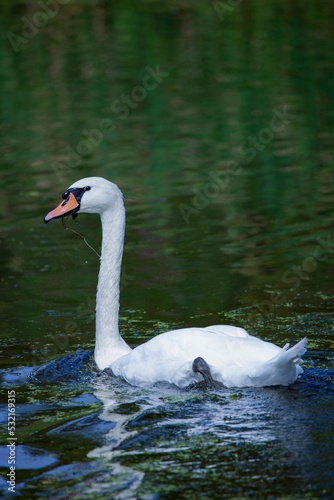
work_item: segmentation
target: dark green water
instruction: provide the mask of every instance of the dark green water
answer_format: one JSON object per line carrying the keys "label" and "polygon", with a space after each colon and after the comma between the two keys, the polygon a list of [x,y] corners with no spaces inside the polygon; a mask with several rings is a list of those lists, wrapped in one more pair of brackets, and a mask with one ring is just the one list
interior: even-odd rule
{"label": "dark green water", "polygon": [[[254,0],[214,2],[159,1],[127,2],[53,2],[44,11],[39,3],[10,1],[1,3],[0,80],[1,126],[0,266],[2,418],[0,486],[4,497],[13,497],[6,484],[8,470],[7,391],[16,391],[16,495],[29,499],[172,499],[273,498],[288,499],[333,498],[334,482],[333,382],[334,268],[333,198],[334,192],[333,143],[334,129],[334,4],[329,1]],[[78,178],[100,175],[118,184],[124,193],[127,221],[121,300],[121,332],[132,347],[159,333],[177,327],[226,323],[245,327],[251,333],[282,346],[308,335],[309,343],[303,374],[293,387],[207,391],[200,387],[182,391],[165,385],[146,390],[133,388],[103,372],[101,376],[87,363],[73,375],[70,361],[63,361],[72,380],[24,383],[24,367],[32,367],[94,346],[95,292],[99,260],[80,238],[55,222],[46,226],[41,218],[60,201],[61,193]],[[98,216],[80,215],[77,224],[67,223],[98,250],[101,236]]]}

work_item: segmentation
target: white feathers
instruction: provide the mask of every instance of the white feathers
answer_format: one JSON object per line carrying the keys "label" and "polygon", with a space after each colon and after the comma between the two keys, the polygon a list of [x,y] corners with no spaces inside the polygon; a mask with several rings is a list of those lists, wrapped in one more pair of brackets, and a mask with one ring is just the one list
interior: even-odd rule
{"label": "white feathers", "polygon": [[199,380],[192,370],[192,361],[199,356],[203,357],[208,364],[213,378],[227,387],[259,387],[271,385],[288,385],[294,382],[302,369],[295,361],[297,351],[300,356],[305,352],[306,338],[290,350],[285,350],[250,335],[240,337],[224,333],[222,326],[220,331],[211,331],[211,327],[205,328],[193,328],[177,330],[162,334],[154,338],[115,361],[110,366],[115,375],[121,376],[132,385],[146,386],[161,381],[166,381],[180,387],[184,387]]}

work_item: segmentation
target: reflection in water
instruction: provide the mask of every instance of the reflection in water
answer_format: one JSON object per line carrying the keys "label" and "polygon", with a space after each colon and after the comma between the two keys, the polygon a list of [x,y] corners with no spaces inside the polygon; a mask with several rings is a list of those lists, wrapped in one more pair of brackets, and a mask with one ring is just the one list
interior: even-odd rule
{"label": "reflection in water", "polygon": [[[286,498],[328,498],[333,490],[333,279],[333,128],[333,2],[310,0],[304,4],[287,0],[240,2],[222,18],[211,2],[125,2],[63,2],[57,14],[16,54],[5,34],[21,32],[23,18],[32,19],[39,6],[14,0],[0,4],[0,22],[4,38],[0,51],[1,141],[0,169],[2,192],[0,200],[0,238],[1,376],[3,391],[16,389],[19,446],[40,458],[32,463],[40,469],[17,469],[17,488],[24,498],[141,498]],[[95,291],[99,260],[80,240],[60,225],[45,230],[42,217],[67,186],[79,178],[98,174],[117,183],[125,194],[127,219],[120,320],[122,335],[132,347],[161,332],[178,328],[223,323],[245,327],[249,332],[280,345],[308,336],[307,370],[292,388],[230,391],[222,388],[208,393],[197,387],[184,391],[162,385],[143,392],[93,370],[81,374],[74,362],[75,378],[56,383],[57,369],[45,372],[44,380],[23,379],[29,368],[59,358],[58,367],[67,370],[68,355],[81,348],[86,352],[93,348]],[[79,231],[98,250],[101,237],[94,217],[78,217]],[[143,88],[148,69],[158,67],[168,75],[152,91]],[[273,120],[275,110],[286,110],[285,123]],[[7,494],[4,468],[0,488]],[[6,405],[3,412],[4,440],[6,436]],[[54,466],[46,457],[59,460]]]}
{"label": "reflection in water", "polygon": [[[309,444],[308,429],[298,413],[298,408],[291,412],[291,389],[242,390],[237,394],[225,389],[208,393],[197,389],[184,392],[163,385],[144,392],[121,386],[117,383],[106,389],[106,379],[102,387],[95,391],[95,396],[103,402],[104,408],[99,417],[115,424],[105,437],[106,444],[89,452],[88,457],[110,461],[114,464],[132,465],[137,487],[145,491],[153,486],[146,481],[144,474],[135,476],[137,467],[147,472],[153,468],[160,477],[164,470],[182,466],[180,455],[187,455],[187,466],[197,471],[202,468],[197,462],[199,451],[205,463],[205,470],[226,469],[231,476],[241,470],[247,470],[251,463],[262,470],[262,475],[277,477],[290,469],[290,479],[294,479],[296,463],[307,456]],[[301,397],[297,390],[293,398]],[[214,458],[216,453],[219,457],[218,462]],[[124,399],[132,403],[121,403]]]}
{"label": "reflection in water", "polygon": [[[37,498],[50,498],[51,490],[54,498],[63,498],[69,486],[78,498],[88,498],[89,494],[103,495],[114,494],[113,498],[149,498],[158,489],[163,498],[169,494],[171,483],[185,499],[189,488],[193,493],[199,488],[203,494],[213,498],[248,492],[250,497],[259,498],[259,489],[265,488],[266,494],[282,491],[299,492],[305,489],[311,479],[314,488],[327,488],[331,480],[321,471],[322,448],[319,444],[330,435],[331,399],[333,395],[333,370],[326,368],[322,359],[313,358],[318,367],[309,368],[292,387],[230,390],[223,387],[208,391],[197,385],[185,391],[162,383],[146,390],[133,387],[112,376],[108,371],[89,375],[85,371],[75,379],[50,385],[45,379],[43,383],[17,386],[17,398],[30,404],[17,406],[21,431],[29,425],[29,434],[35,435],[35,448],[39,455],[39,462],[34,467],[41,470],[37,476],[28,470],[22,483],[23,466],[18,462],[19,490],[24,493],[27,486],[31,495],[36,492]],[[312,420],[318,413],[321,400],[322,430],[318,436]],[[71,453],[71,464],[61,465],[63,459]],[[51,466],[50,455],[59,459],[55,466]],[[8,377],[3,389],[11,386],[13,380]],[[48,482],[48,490],[44,492],[39,485]],[[327,452],[327,460],[329,464],[332,456]]]}

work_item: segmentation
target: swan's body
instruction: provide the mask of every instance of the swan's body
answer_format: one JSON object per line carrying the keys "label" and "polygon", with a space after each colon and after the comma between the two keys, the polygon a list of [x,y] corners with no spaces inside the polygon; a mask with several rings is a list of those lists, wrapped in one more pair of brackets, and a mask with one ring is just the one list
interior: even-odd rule
{"label": "swan's body", "polygon": [[228,387],[287,385],[293,383],[303,370],[300,366],[301,357],[306,351],[306,339],[302,340],[289,350],[287,344],[283,349],[271,343],[263,341],[249,334],[241,328],[223,325],[200,328],[187,328],[164,333],[139,346],[132,350],[120,336],[118,328],[119,296],[119,286],[125,226],[125,213],[122,194],[116,185],[102,178],[92,177],[75,182],[63,195],[64,202],[45,217],[45,222],[67,214],[80,212],[100,214],[102,225],[102,251],[97,293],[95,359],[97,366],[102,370],[109,367],[116,376],[122,377],[131,384],[141,386],[163,381],[183,387],[198,381],[201,376],[196,374],[193,368],[194,359],[200,357],[204,359],[210,369],[212,378]]}
{"label": "swan's body", "polygon": [[192,369],[193,360],[201,356],[210,367],[212,378],[228,387],[258,387],[270,385],[287,385],[295,381],[302,369],[299,365],[300,355],[305,352],[306,340],[302,341],[290,350],[282,349],[271,343],[266,342],[248,334],[245,330],[235,327],[221,325],[204,328],[187,328],[164,333],[154,338],[114,361],[110,366],[114,374],[122,377],[133,385],[147,385],[153,382],[164,381],[183,387],[198,381],[198,377]]}

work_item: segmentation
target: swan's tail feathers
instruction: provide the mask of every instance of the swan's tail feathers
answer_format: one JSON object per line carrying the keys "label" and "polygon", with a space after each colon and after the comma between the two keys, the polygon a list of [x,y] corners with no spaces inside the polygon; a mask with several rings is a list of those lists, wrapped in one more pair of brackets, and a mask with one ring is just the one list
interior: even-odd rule
{"label": "swan's tail feathers", "polygon": [[307,350],[306,348],[307,344],[307,338],[305,337],[299,342],[295,345],[289,349],[288,348],[287,352],[290,356],[290,358],[294,364],[298,364],[302,361],[301,357],[304,355]]}
{"label": "swan's tail feathers", "polygon": [[281,380],[280,385],[288,385],[292,383],[297,379],[298,375],[302,374],[303,370],[300,364],[302,361],[302,357],[306,351],[307,339],[305,336],[302,340],[292,347],[286,350],[285,351],[286,345],[282,350],[275,358],[273,358],[275,369],[277,375]]}
{"label": "swan's tail feathers", "polygon": [[251,377],[253,386],[278,385],[282,385],[284,386],[292,384],[303,371],[300,365],[302,358],[306,351],[307,339],[305,338],[289,349],[287,344],[282,348],[278,354],[266,362],[257,366],[254,370]]}

